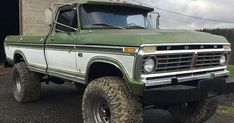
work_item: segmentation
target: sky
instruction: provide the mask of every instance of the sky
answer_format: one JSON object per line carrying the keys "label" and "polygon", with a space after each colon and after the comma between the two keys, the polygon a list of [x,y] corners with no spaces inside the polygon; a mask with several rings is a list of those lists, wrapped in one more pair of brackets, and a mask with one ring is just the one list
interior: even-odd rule
{"label": "sky", "polygon": [[[159,12],[161,16],[160,21],[160,28],[169,29],[173,28],[174,29],[192,29],[213,28],[234,28],[234,4],[234,0],[136,0],[138,1],[167,10],[187,15],[193,16],[210,19],[225,21],[233,22],[233,23],[216,22],[191,18],[178,15],[155,9],[155,11]],[[131,0],[129,1],[132,2]]]}

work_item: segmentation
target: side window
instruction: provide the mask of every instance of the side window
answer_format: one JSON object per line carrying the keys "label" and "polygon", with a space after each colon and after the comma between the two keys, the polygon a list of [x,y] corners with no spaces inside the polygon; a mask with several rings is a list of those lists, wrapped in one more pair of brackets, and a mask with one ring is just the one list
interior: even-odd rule
{"label": "side window", "polygon": [[77,24],[78,24],[77,17],[77,13],[75,9],[69,9],[67,10],[61,10],[58,16],[57,23],[55,27],[56,28],[56,32],[62,31],[69,32],[73,32],[74,30],[68,27],[76,28],[78,27]]}

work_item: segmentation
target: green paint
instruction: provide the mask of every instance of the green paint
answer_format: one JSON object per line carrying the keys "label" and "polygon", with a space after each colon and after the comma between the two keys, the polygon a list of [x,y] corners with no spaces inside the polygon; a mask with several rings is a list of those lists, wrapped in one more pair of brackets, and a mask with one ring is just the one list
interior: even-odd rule
{"label": "green paint", "polygon": [[[8,36],[6,42],[7,43],[22,43],[37,44],[43,44],[46,37],[47,36],[24,36],[20,35],[22,36]],[[20,40],[21,39],[23,40]]]}
{"label": "green paint", "polygon": [[125,3],[121,2],[115,2],[111,0],[80,0],[79,3],[80,4],[93,4],[106,5],[110,5],[121,6],[132,7],[141,9],[146,10],[150,12],[150,11],[154,11],[154,8],[152,8],[138,4]]}
{"label": "green paint", "polygon": [[143,91],[145,90],[145,84],[136,80],[132,80],[134,81],[128,81],[128,86],[129,86],[131,91],[132,91],[133,94],[141,96],[143,95]]}
{"label": "green paint", "polygon": [[234,65],[228,65],[228,70],[230,73],[230,78],[233,79],[234,79]]}
{"label": "green paint", "polygon": [[79,44],[85,45],[86,44],[111,45],[110,46],[140,46],[143,44],[153,44],[174,43],[228,43],[228,42],[224,37],[213,35],[206,33],[196,32],[192,32],[184,30],[163,30],[137,29],[128,29],[124,30],[116,29],[103,29],[101,30],[92,30],[92,32],[90,33],[86,33],[90,31],[81,31],[80,33],[82,36],[81,40],[79,40]]}
{"label": "green paint", "polygon": [[[228,43],[228,42],[224,37],[208,34],[209,33],[194,32],[179,30],[154,30],[144,29],[146,30],[140,29],[137,30],[135,29],[120,30],[116,29],[102,29],[98,30],[92,30],[92,33],[87,30],[83,30],[78,33],[77,32],[78,37],[77,42],[75,36],[68,36],[67,33],[57,36],[54,42],[50,41],[47,42],[50,44],[74,44],[85,45],[116,46],[121,46],[138,47],[142,45],[143,44],[153,44],[174,43]],[[18,40],[21,36],[10,36],[7,41],[7,43],[17,42],[18,43],[40,43],[36,40],[39,40],[38,37],[23,36],[23,42]],[[30,40],[24,40],[25,38],[28,39],[32,39]]]}

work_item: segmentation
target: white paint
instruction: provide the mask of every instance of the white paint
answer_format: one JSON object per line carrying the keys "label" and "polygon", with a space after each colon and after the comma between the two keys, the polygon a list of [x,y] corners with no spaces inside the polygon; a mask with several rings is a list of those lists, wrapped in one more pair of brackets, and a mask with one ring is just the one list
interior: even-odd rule
{"label": "white paint", "polygon": [[83,57],[78,57],[78,52],[76,56],[77,56],[77,63],[78,71],[80,68],[81,72],[81,73],[85,74],[86,72],[86,71],[88,64],[92,58],[98,57],[102,57],[109,58],[113,59],[117,61],[122,65],[123,65],[124,68],[128,75],[127,76],[132,79],[133,77],[134,70],[133,72],[134,64],[134,56],[118,55],[107,54],[95,53],[85,53],[87,52],[83,53]]}
{"label": "white paint", "polygon": [[45,70],[46,66],[46,63],[44,57],[44,53],[43,48],[39,49],[33,49],[25,47],[9,46],[5,46],[5,49],[7,58],[9,58],[13,60],[14,59],[14,55],[15,51],[21,51],[26,59],[27,63],[30,65],[35,65],[41,67],[43,67]]}
{"label": "white paint", "polygon": [[46,52],[46,55],[48,66],[49,71],[51,69],[58,69],[64,71],[75,73],[77,73],[77,70],[75,57],[76,53],[74,52],[65,51],[61,50],[61,51],[53,49],[49,50],[47,48]]}
{"label": "white paint", "polygon": [[[134,56],[121,55],[115,54],[110,54],[94,53],[80,52],[83,53],[83,57],[78,57],[78,52],[70,52],[62,50],[57,50],[53,49],[51,50],[46,50],[46,56],[49,69],[58,69],[62,71],[65,71],[73,73],[77,73],[78,71],[82,74],[86,74],[86,70],[89,62],[90,62],[92,58],[99,57],[111,58],[117,61],[122,65],[124,70],[127,72],[127,76],[132,79],[134,74],[134,71],[133,71],[135,59]],[[5,46],[6,54],[8,58],[13,59],[15,51],[20,51],[24,54],[27,61],[29,65],[35,65],[41,67],[46,68],[46,63],[45,61],[43,49],[35,49],[23,47],[11,46]],[[63,74],[65,73],[60,73]]]}

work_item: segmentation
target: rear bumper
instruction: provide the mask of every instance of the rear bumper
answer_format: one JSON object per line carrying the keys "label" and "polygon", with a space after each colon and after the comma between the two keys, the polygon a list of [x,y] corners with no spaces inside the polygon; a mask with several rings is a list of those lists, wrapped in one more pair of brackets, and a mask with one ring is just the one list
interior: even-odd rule
{"label": "rear bumper", "polygon": [[170,105],[183,103],[196,101],[199,100],[209,98],[218,96],[234,92],[234,82],[226,82],[225,80],[219,79],[213,79],[211,80],[202,80],[198,82],[197,86],[182,85],[174,85],[163,87],[148,89],[145,92],[144,90],[143,99],[143,104],[146,106],[154,105],[159,106],[166,106]]}

